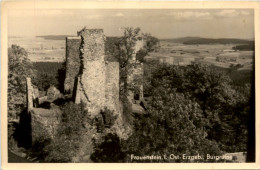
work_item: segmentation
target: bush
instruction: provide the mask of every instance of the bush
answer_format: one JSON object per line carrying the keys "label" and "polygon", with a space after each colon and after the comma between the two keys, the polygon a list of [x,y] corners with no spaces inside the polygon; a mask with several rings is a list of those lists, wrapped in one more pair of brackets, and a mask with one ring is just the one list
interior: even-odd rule
{"label": "bush", "polygon": [[109,110],[106,106],[103,111],[102,109],[100,112],[100,115],[96,116],[95,119],[95,123],[97,127],[97,131],[100,133],[102,133],[105,128],[111,128],[114,124],[118,116],[114,114],[114,111]]}
{"label": "bush", "polygon": [[103,137],[103,142],[95,147],[95,151],[94,152],[91,156],[91,160],[92,160],[95,162],[101,162],[103,163],[108,162],[112,163],[119,162],[124,162],[124,160],[126,156],[124,152],[122,151],[119,137],[115,134],[110,133]]}
{"label": "bush", "polygon": [[75,104],[71,102],[68,103],[67,103],[63,106],[63,110],[62,119],[57,130],[57,132],[54,137],[50,145],[46,146],[43,150],[49,153],[48,154],[45,159],[45,161],[50,162],[72,162],[73,157],[75,157],[79,154],[80,145],[83,141],[82,139],[85,131],[84,124],[85,124],[87,119],[88,119],[88,113],[85,109],[85,105],[83,103],[77,104]]}

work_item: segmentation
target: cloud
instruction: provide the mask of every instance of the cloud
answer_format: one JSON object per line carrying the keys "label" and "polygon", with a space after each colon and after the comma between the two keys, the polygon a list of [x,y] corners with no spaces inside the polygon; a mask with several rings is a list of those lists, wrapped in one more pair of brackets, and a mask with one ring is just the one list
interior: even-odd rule
{"label": "cloud", "polygon": [[122,13],[117,13],[114,15],[112,16],[121,17],[125,15]]}
{"label": "cloud", "polygon": [[249,15],[251,14],[247,11],[241,11],[241,15]]}
{"label": "cloud", "polygon": [[236,10],[224,10],[220,11],[214,14],[217,16],[222,17],[235,17],[239,15],[239,12]]}
{"label": "cloud", "polygon": [[63,16],[67,16],[72,15],[74,14],[68,11],[56,10],[44,10],[32,9],[28,9],[26,10],[10,10],[9,12],[9,16],[14,17],[31,17],[35,16],[40,17],[48,17]]}
{"label": "cloud", "polygon": [[198,12],[190,11],[187,11],[183,12],[177,12],[170,14],[173,16],[177,19],[187,19],[196,18],[200,18],[207,19],[211,17],[211,14],[208,12]]}

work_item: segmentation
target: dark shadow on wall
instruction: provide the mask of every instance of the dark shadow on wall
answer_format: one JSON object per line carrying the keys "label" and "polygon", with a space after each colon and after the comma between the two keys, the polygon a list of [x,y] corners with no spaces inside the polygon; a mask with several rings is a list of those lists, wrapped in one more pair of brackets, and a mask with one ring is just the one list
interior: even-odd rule
{"label": "dark shadow on wall", "polygon": [[64,83],[66,76],[66,62],[64,62],[63,61],[62,66],[59,70],[58,68],[56,79],[57,77],[58,83],[58,88],[60,91],[60,92],[64,93]]}
{"label": "dark shadow on wall", "polygon": [[78,75],[76,78],[75,76],[74,82],[74,86],[72,96],[72,101],[75,101],[76,99],[77,88],[78,84],[78,79],[80,78]]}
{"label": "dark shadow on wall", "polygon": [[27,113],[27,109],[23,110],[20,115],[20,120],[19,124],[17,124],[14,130],[13,135],[12,135],[14,139],[17,143],[18,148],[19,147],[22,147],[26,149],[27,149],[31,148],[32,144],[32,138],[31,121],[31,114],[29,113]]}

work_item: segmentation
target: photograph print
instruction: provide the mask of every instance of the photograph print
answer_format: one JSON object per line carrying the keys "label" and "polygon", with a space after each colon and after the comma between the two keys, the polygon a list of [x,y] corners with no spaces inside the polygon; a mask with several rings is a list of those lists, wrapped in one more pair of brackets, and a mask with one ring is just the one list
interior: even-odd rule
{"label": "photograph print", "polygon": [[181,9],[96,9],[92,8],[58,9],[49,8],[11,9],[7,9],[8,86],[7,92],[8,150],[8,163],[15,163],[240,163],[255,162],[255,51],[254,8]]}

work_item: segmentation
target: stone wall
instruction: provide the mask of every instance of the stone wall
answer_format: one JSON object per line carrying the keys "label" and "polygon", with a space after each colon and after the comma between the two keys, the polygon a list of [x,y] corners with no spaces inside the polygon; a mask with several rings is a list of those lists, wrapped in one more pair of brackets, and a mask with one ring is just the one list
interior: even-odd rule
{"label": "stone wall", "polygon": [[127,78],[128,90],[128,94],[129,100],[133,102],[135,100],[142,100],[143,98],[143,74],[144,72],[143,67],[143,63],[141,63],[137,61],[131,61],[128,66],[128,74]]}
{"label": "stone wall", "polygon": [[38,106],[39,102],[39,93],[38,88],[36,88],[32,85],[31,80],[30,76],[29,78],[28,76],[26,79],[26,89],[27,105],[27,112],[28,112],[33,109],[33,108]]}
{"label": "stone wall", "polygon": [[99,29],[84,29],[78,34],[81,36],[82,42],[80,51],[81,51],[80,59],[81,59],[80,73],[81,73],[78,77],[76,90],[75,101],[77,104],[81,101],[86,102],[88,111],[93,115],[97,115],[105,106],[106,101],[105,97],[106,79],[106,70],[104,58],[105,56],[105,37],[103,33],[103,30]]}
{"label": "stone wall", "polygon": [[33,109],[33,87],[31,83],[31,78],[27,77],[26,79],[27,97],[26,95],[27,99],[27,106],[28,112]]}
{"label": "stone wall", "polygon": [[66,40],[66,77],[64,83],[64,89],[65,93],[67,93],[72,94],[74,86],[75,77],[78,75],[80,68],[80,53],[81,37],[67,37]]}
{"label": "stone wall", "polygon": [[111,110],[114,110],[117,115],[120,111],[119,110],[119,63],[117,62],[106,62],[106,87],[105,91],[106,103],[106,107]]}
{"label": "stone wall", "polygon": [[33,144],[38,141],[42,141],[46,139],[53,138],[57,130],[57,127],[60,121],[61,117],[61,111],[58,109],[52,109],[52,110],[40,108],[35,108],[30,111],[31,117],[31,126],[32,132],[31,130],[32,138],[32,144]]}
{"label": "stone wall", "polygon": [[[76,37],[67,37],[66,40],[66,75],[64,83],[64,89],[65,93],[70,94],[72,94],[74,89],[75,83],[75,79],[79,73],[80,69],[80,48],[82,41],[80,36]],[[115,39],[118,40],[118,37],[107,37],[105,41],[105,56],[104,60],[107,61],[114,62],[118,62],[118,59],[111,54],[110,51],[112,48],[116,48],[113,46],[114,44]]]}

